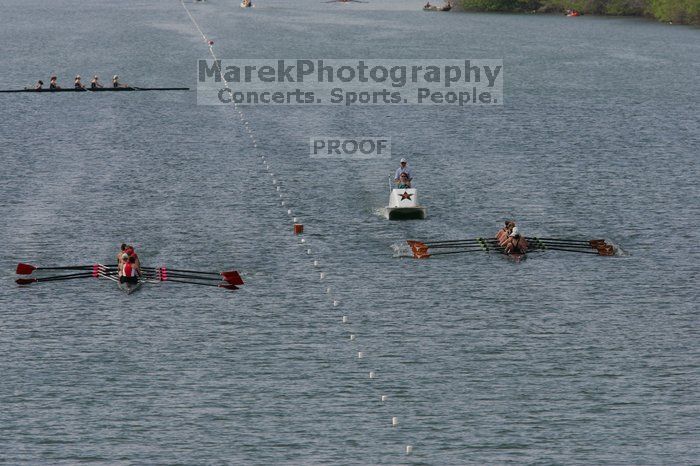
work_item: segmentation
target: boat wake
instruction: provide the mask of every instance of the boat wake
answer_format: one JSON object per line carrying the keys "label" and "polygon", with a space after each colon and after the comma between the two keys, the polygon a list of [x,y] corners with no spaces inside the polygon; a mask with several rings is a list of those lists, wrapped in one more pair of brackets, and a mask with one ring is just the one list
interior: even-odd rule
{"label": "boat wake", "polygon": [[396,258],[413,257],[413,253],[412,253],[411,249],[405,241],[401,241],[403,242],[394,243],[390,245],[393,252],[392,256]]}

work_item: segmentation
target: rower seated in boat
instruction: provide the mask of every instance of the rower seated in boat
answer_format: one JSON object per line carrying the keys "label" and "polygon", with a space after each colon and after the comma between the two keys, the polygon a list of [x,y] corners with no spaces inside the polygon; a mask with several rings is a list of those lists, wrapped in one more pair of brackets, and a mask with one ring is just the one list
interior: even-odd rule
{"label": "rower seated in boat", "polygon": [[424,5],[424,9],[430,9],[432,5],[431,6],[430,2],[428,2]]}
{"label": "rower seated in boat", "polygon": [[80,75],[77,75],[75,78],[74,85],[75,89],[80,90],[85,90],[85,86],[82,84]]}
{"label": "rower seated in boat", "polygon": [[138,283],[141,274],[140,270],[136,267],[136,257],[125,254],[127,257],[126,261],[123,266],[119,279],[120,283],[125,283],[134,284]]}
{"label": "rower seated in boat", "polygon": [[504,252],[507,254],[525,254],[528,247],[527,240],[520,234],[515,222],[511,222],[510,232],[507,237],[504,243],[502,244],[504,248]]}
{"label": "rower seated in boat", "polygon": [[499,230],[495,236],[498,241],[499,245],[503,245],[507,239],[509,234],[510,234],[512,227],[515,224],[509,220],[506,220],[504,226],[501,230]]}
{"label": "rower seated in boat", "polygon": [[399,179],[399,181],[397,187],[399,189],[410,189],[411,187],[411,182],[408,178],[408,175],[405,173],[401,173]]}
{"label": "rower seated in boat", "polygon": [[59,90],[61,89],[59,85],[58,87],[57,80],[57,76],[54,75],[50,77],[49,89],[52,90]]}
{"label": "rower seated in boat", "polygon": [[44,84],[42,80],[37,80],[39,81],[35,84],[34,89],[35,90],[39,91],[43,90],[43,86]]}
{"label": "rower seated in boat", "polygon": [[119,82],[119,78],[118,75],[114,75],[112,79],[112,82],[113,88],[122,88],[129,87],[125,84],[123,84]]}
{"label": "rower seated in boat", "polygon": [[140,274],[141,268],[140,260],[134,249],[132,245],[127,245],[125,252],[127,255],[129,259],[134,258],[135,260],[135,265],[139,272]]}
{"label": "rower seated in boat", "polygon": [[127,245],[126,243],[122,243],[120,249],[120,250],[117,254],[117,263],[120,270],[122,268],[124,256],[126,255],[126,259],[128,259],[128,253],[127,255],[125,251],[126,251]]}
{"label": "rower seated in boat", "polygon": [[92,79],[90,85],[91,89],[94,89],[103,88],[103,86],[99,81],[99,79],[97,75],[95,75]]}

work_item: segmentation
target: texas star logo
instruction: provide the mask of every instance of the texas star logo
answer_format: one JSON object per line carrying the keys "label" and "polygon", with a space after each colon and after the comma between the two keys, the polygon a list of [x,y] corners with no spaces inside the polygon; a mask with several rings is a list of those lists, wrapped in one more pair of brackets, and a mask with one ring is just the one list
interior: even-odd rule
{"label": "texas star logo", "polygon": [[411,200],[411,196],[414,194],[410,194],[406,191],[402,194],[401,195],[401,199],[402,201],[407,199],[410,200]]}

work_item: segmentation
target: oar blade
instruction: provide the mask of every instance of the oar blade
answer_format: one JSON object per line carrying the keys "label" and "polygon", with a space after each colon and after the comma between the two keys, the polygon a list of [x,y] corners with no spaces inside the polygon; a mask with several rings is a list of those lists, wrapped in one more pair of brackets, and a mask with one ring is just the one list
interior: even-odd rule
{"label": "oar blade", "polygon": [[16,274],[25,275],[31,274],[33,271],[37,269],[37,267],[30,264],[22,263],[18,263],[16,271]]}
{"label": "oar blade", "polygon": [[225,281],[232,285],[244,285],[243,279],[237,271],[225,271],[220,274]]}
{"label": "oar blade", "polygon": [[20,278],[15,280],[15,282],[19,285],[28,285],[32,283],[34,283],[38,280],[35,278]]}

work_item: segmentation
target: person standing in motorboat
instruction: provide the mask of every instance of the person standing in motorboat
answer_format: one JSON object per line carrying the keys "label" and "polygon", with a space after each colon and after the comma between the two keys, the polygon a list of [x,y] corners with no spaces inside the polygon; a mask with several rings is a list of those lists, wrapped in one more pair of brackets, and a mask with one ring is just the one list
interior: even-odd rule
{"label": "person standing in motorboat", "polygon": [[399,168],[396,169],[394,180],[396,183],[400,183],[401,179],[401,174],[405,174],[409,182],[409,183],[413,180],[412,171],[408,164],[407,160],[405,158],[401,158]]}

